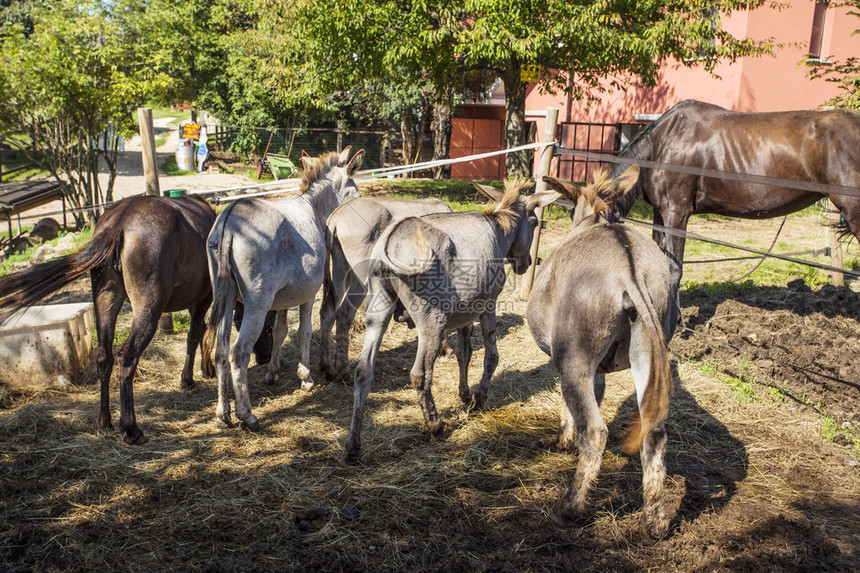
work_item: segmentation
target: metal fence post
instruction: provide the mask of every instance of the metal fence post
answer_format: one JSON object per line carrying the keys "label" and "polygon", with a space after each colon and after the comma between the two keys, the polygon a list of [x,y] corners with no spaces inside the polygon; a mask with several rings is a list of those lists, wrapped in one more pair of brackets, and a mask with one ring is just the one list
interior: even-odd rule
{"label": "metal fence post", "polygon": [[[539,245],[545,208],[541,208],[536,214],[538,219],[530,251],[531,263],[523,277],[523,281],[520,296],[521,300],[528,300],[533,283],[538,259]],[[541,150],[536,178],[535,194],[548,188],[541,177],[548,175],[552,161],[554,149],[554,145],[545,145]],[[554,143],[556,134],[559,109],[551,107],[547,109],[545,128],[542,143]]]}

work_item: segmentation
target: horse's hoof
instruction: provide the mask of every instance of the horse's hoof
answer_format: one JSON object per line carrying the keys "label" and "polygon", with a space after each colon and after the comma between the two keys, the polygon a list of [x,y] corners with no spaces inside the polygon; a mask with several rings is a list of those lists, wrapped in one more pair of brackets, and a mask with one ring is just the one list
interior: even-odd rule
{"label": "horse's hoof", "polygon": [[472,398],[471,393],[467,391],[466,393],[461,392],[460,391],[459,396],[462,402],[467,406],[471,406]]}
{"label": "horse's hoof", "polygon": [[312,379],[308,379],[301,382],[301,389],[304,391],[309,391],[313,389],[315,384]]}
{"label": "horse's hoof", "polygon": [[487,396],[485,392],[479,390],[474,393],[472,399],[471,408],[477,410],[482,410],[486,409],[486,404]]}
{"label": "horse's hoof", "polygon": [[181,381],[181,390],[184,391],[189,391],[194,389],[196,385],[195,381],[192,379],[188,380],[185,380]]}
{"label": "horse's hoof", "polygon": [[125,443],[129,445],[143,445],[148,443],[149,439],[139,430],[134,433],[127,433],[123,438]]}
{"label": "horse's hoof", "polygon": [[274,374],[267,372],[265,376],[265,379],[266,383],[272,384],[277,383],[278,379],[278,374]]}
{"label": "horse's hoof", "polygon": [[252,432],[256,432],[260,430],[260,424],[258,420],[255,416],[251,415],[245,420],[241,422],[241,427],[244,429]]}

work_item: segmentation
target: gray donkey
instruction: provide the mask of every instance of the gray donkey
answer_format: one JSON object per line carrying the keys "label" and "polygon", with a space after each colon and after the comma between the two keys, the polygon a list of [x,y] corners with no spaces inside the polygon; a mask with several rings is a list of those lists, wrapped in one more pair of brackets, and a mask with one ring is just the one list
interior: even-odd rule
{"label": "gray donkey", "polygon": [[542,263],[526,308],[529,327],[538,346],[550,356],[559,372],[563,399],[558,447],[571,450],[575,440],[580,454],[574,480],[566,496],[554,508],[554,518],[560,522],[581,518],[586,512],[588,494],[597,476],[609,432],[598,409],[605,390],[605,373],[631,368],[638,400],[638,412],[628,430],[622,448],[630,454],[640,451],[644,475],[644,531],[658,538],[669,529],[662,502],[666,437],[665,424],[672,384],[667,345],[673,333],[678,311],[672,293],[670,272],[665,256],[648,236],[619,224],[608,223],[599,215],[635,185],[640,169],[634,165],[613,181],[598,171],[594,183],[583,188],[545,176],[544,180],[576,205],[571,212],[573,227],[567,238]]}
{"label": "gray donkey", "polygon": [[[280,365],[280,349],[287,332],[287,309],[300,306],[298,376],[305,391],[314,385],[309,368],[309,355],[314,297],[322,284],[328,255],[324,231],[326,219],[338,206],[360,195],[352,176],[361,165],[365,153],[362,149],[349,159],[350,147],[340,154],[328,153],[316,159],[304,160],[304,178],[300,192],[278,200],[243,199],[231,204],[218,216],[207,241],[208,255],[214,302],[204,343],[204,354],[215,348],[215,363],[219,384],[216,424],[223,427],[232,425],[228,395],[229,378],[232,373],[236,414],[247,428],[257,429],[258,421],[251,411],[247,380],[247,371],[251,350],[263,327],[267,312],[271,309],[277,310],[273,332],[273,350],[266,379],[276,381]],[[228,357],[229,338],[234,304],[238,297],[244,303],[244,316],[238,336]]]}
{"label": "gray donkey", "polygon": [[[524,273],[531,261],[529,251],[537,221],[535,210],[551,203],[561,196],[555,191],[547,191],[527,197],[520,194],[530,183],[521,180],[506,182],[505,192],[477,186],[498,202],[483,212],[443,213],[405,219],[388,227],[372,249],[373,262],[369,279],[365,339],[360,359],[354,375],[354,409],[350,432],[346,442],[346,460],[354,464],[360,453],[362,414],[373,379],[374,367],[381,341],[399,298],[407,309],[418,330],[418,350],[410,376],[429,431],[437,436],[444,433],[445,425],[438,415],[431,392],[433,366],[446,328],[458,329],[459,394],[464,403],[482,408],[486,401],[489,384],[498,362],[495,303],[505,283],[504,258],[508,259],[517,275]],[[485,349],[483,376],[474,397],[470,396],[467,373],[471,356],[470,335],[472,322],[481,320]]]}
{"label": "gray donkey", "polygon": [[[330,216],[326,224],[326,239],[330,257],[330,272],[326,274],[323,290],[323,299],[320,310],[321,336],[321,369],[329,380],[346,375],[348,368],[349,331],[358,308],[365,299],[372,249],[378,239],[389,225],[406,217],[451,212],[447,203],[438,199],[409,199],[385,197],[360,197],[337,208]],[[331,363],[331,331],[336,319],[337,324],[336,345],[336,360],[334,370]],[[405,320],[405,314],[395,312],[395,320]]]}

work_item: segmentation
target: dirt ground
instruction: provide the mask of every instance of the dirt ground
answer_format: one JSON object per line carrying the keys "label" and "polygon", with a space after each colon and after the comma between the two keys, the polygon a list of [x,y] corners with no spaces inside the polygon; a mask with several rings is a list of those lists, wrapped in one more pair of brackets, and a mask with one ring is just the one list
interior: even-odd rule
{"label": "dirt ground", "polygon": [[[205,571],[392,571],[396,570],[491,571],[860,571],[860,470],[856,445],[825,440],[824,421],[829,415],[837,425],[860,424],[857,354],[860,300],[852,288],[809,288],[791,277],[780,284],[713,291],[704,286],[685,290],[681,298],[686,326],[705,335],[679,331],[672,342],[675,389],[668,419],[666,501],[672,529],[664,539],[651,540],[640,535],[641,464],[620,451],[620,432],[636,401],[628,372],[609,375],[602,411],[611,433],[594,494],[592,517],[573,527],[558,527],[548,515],[571,481],[577,455],[552,451],[560,405],[556,371],[531,340],[517,278],[511,276],[499,303],[499,364],[490,389],[488,411],[467,411],[457,397],[457,360],[440,357],[435,370],[434,397],[451,430],[444,439],[429,438],[407,376],[418,344],[414,330],[394,324],[384,339],[365,420],[362,464],[349,467],[342,459],[352,408],[352,388],[340,383],[326,383],[318,368],[318,324],[311,353],[316,388],[303,393],[295,376],[297,312],[290,311],[291,334],[282,352],[282,375],[276,384],[266,384],[262,365],[250,369],[251,405],[264,426],[258,433],[214,427],[215,381],[201,378],[195,390],[180,392],[178,377],[184,357],[184,333],[158,334],[142,358],[135,383],[137,419],[151,442],[139,447],[125,446],[117,434],[97,434],[94,423],[99,396],[93,369],[68,387],[3,393],[0,419],[0,560],[8,571],[74,571],[95,569]],[[774,233],[770,222],[702,220],[691,230],[728,239],[742,236],[766,248]],[[742,276],[751,262],[691,266],[686,276],[698,282]],[[816,216],[792,218],[785,239],[802,245],[822,242]],[[473,386],[479,381],[484,347],[476,332],[470,379]],[[567,231],[564,223],[553,223],[544,235],[543,251],[549,251]],[[360,319],[351,336],[350,358],[356,359],[364,338]],[[113,416],[117,417],[116,375],[112,387]],[[86,297],[86,284],[66,296]]]}

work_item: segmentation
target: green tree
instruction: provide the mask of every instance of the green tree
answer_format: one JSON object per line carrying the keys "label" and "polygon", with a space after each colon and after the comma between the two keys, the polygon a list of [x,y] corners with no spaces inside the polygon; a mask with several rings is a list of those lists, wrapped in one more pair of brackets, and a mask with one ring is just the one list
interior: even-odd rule
{"label": "green tree", "polygon": [[[833,106],[860,109],[860,59],[856,56],[850,56],[842,60],[830,61],[826,63],[819,60],[805,59],[803,63],[808,67],[807,74],[813,78],[823,78],[827,81],[838,85],[840,93],[824,104]],[[844,2],[829,4],[828,10],[845,8],[849,15],[860,18],[860,0],[849,0]],[[860,34],[860,29],[854,31],[852,35]]]}
{"label": "green tree", "polygon": [[[506,97],[505,124],[505,145],[510,148],[526,143],[525,102],[527,83],[520,81],[521,66],[528,64],[541,66],[540,85],[552,93],[567,92],[577,99],[589,98],[605,90],[623,88],[635,81],[652,87],[659,67],[667,57],[685,66],[700,66],[712,71],[719,61],[733,61],[740,57],[770,53],[774,46],[772,40],[754,41],[748,38],[736,38],[722,28],[720,15],[763,6],[763,1],[744,2],[733,0],[657,0],[646,2],[630,2],[622,0],[467,0],[455,21],[459,28],[456,51],[468,67],[490,71],[504,82]],[[526,152],[506,156],[507,174],[512,175],[530,173]]]}
{"label": "green tree", "polygon": [[[34,4],[30,13],[33,25],[30,31],[18,22],[5,27],[0,43],[0,127],[5,134],[29,135],[6,139],[23,149],[33,161],[51,172],[61,184],[64,194],[72,206],[79,209],[112,200],[119,138],[134,133],[134,111],[154,94],[164,92],[171,83],[158,61],[148,60],[140,50],[135,31],[123,17],[131,17],[124,2],[108,0],[57,0],[49,3]],[[98,178],[100,160],[105,163],[109,172],[109,183],[103,189]],[[95,217],[94,212],[75,210],[75,218],[79,225]]]}

